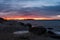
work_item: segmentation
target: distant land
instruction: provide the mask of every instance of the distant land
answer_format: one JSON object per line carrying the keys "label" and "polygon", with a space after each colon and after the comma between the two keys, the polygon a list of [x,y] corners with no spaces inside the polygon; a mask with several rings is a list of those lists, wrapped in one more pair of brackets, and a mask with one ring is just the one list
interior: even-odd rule
{"label": "distant land", "polygon": [[[58,19],[54,20],[39,20],[42,21],[60,21],[60,20],[56,20]],[[35,20],[33,19],[22,19],[27,21],[28,20]],[[38,21],[38,20],[37,19],[37,21]]]}
{"label": "distant land", "polygon": [[[51,21],[60,21],[60,19],[53,19],[53,20],[51,20]],[[23,20],[35,20],[35,19],[23,19]],[[50,21],[50,20],[45,20],[45,21]],[[44,21],[44,20],[41,20],[41,21]]]}
{"label": "distant land", "polygon": [[[38,19],[37,20],[44,21],[60,21],[60,19],[50,19],[52,20],[47,19],[43,20]],[[22,20],[35,20],[37,19],[11,19],[12,20],[19,20],[17,21]],[[8,20],[7,19],[1,18],[0,16],[0,19]]]}

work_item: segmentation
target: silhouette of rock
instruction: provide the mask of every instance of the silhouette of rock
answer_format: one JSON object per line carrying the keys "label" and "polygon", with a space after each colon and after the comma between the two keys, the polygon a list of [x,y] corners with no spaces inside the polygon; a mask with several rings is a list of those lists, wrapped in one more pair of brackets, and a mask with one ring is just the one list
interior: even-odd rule
{"label": "silhouette of rock", "polygon": [[19,25],[23,25],[24,27],[25,24],[21,22],[18,22]]}
{"label": "silhouette of rock", "polygon": [[41,28],[37,27],[34,27],[30,29],[32,33],[33,32],[35,34],[40,35],[44,34],[46,31],[46,29],[42,27]]}
{"label": "silhouette of rock", "polygon": [[25,25],[29,27],[29,31],[32,27],[32,25],[30,23],[28,23]]}
{"label": "silhouette of rock", "polygon": [[54,28],[48,28],[48,30],[52,30]]}
{"label": "silhouette of rock", "polygon": [[46,29],[42,26],[32,27],[32,26],[29,22],[27,25],[29,28],[29,32],[30,32],[37,35],[41,35],[45,33],[46,33]]}
{"label": "silhouette of rock", "polygon": [[60,39],[60,36],[56,35],[54,32],[50,31],[48,31],[48,36],[52,37],[50,38]]}
{"label": "silhouette of rock", "polygon": [[1,18],[0,19],[0,23],[2,23],[6,21],[5,19]]}

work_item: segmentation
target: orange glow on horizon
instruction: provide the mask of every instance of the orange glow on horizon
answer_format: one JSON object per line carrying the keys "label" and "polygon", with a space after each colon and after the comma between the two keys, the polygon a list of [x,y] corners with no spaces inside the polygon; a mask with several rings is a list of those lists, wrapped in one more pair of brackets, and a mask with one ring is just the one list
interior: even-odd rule
{"label": "orange glow on horizon", "polygon": [[[35,16],[12,16],[14,17],[10,16],[12,17],[4,17],[4,19],[11,20],[21,20],[28,19],[32,19],[36,20],[40,19],[42,19]],[[36,18],[37,18],[38,19],[36,19]]]}
{"label": "orange glow on horizon", "polygon": [[15,18],[11,17],[13,18],[5,18],[3,19],[12,20],[20,20],[29,19],[40,20],[53,20],[53,18],[42,18],[44,17],[40,18],[29,18],[25,17],[27,18],[19,17],[21,18],[17,18],[13,17]]}
{"label": "orange glow on horizon", "polygon": [[34,18],[32,19],[39,20],[54,20],[54,18]]}
{"label": "orange glow on horizon", "polygon": [[10,16],[12,17],[3,17],[4,19],[9,20],[23,20],[28,19],[39,20],[53,20],[57,18],[51,18],[53,17],[49,18],[40,16],[41,17],[31,16],[12,16],[14,17]]}

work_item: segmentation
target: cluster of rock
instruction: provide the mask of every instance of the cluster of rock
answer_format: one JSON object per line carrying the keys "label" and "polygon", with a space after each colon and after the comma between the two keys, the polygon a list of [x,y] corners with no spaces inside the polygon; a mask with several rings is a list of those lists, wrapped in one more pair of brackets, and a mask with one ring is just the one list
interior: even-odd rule
{"label": "cluster of rock", "polygon": [[29,32],[40,35],[46,32],[46,30],[43,26],[33,27],[32,26],[30,23],[25,24],[21,22],[19,22],[12,20],[9,21],[2,18],[0,18],[0,31],[7,32],[11,32],[24,30],[29,30]]}

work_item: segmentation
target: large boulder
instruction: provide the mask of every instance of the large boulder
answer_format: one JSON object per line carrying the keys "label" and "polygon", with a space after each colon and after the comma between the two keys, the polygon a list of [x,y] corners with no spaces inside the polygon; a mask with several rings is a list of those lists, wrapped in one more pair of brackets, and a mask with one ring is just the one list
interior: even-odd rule
{"label": "large boulder", "polygon": [[29,28],[29,32],[30,32],[37,35],[41,35],[45,33],[46,33],[46,28],[43,27],[45,26],[40,26],[32,27],[32,25],[28,23],[29,24],[27,24]]}
{"label": "large boulder", "polygon": [[34,27],[30,29],[32,33],[39,35],[41,35],[45,33],[46,31],[46,29],[42,26],[38,26],[40,27]]}

